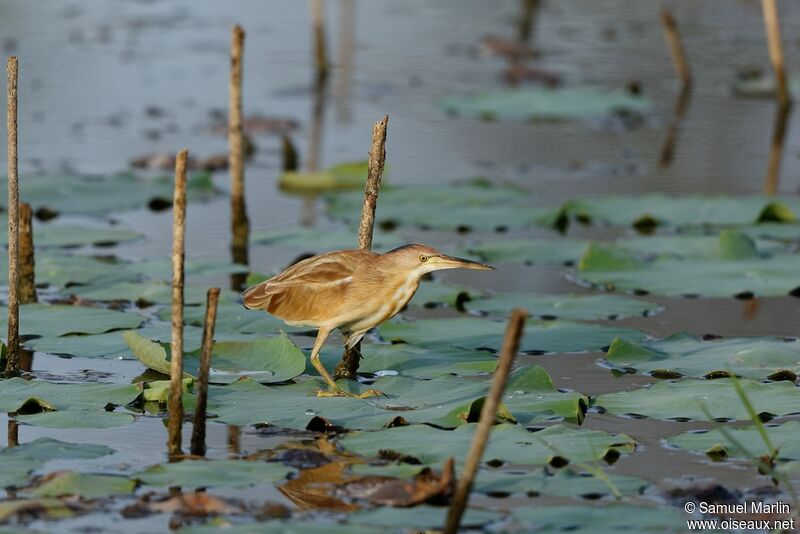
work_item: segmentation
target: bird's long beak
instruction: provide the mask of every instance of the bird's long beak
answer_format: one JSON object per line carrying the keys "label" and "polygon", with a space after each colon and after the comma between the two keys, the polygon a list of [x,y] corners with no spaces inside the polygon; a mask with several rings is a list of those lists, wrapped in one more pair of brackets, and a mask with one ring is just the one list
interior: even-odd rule
{"label": "bird's long beak", "polygon": [[475,270],[495,270],[495,268],[489,265],[474,261],[450,256],[444,255],[440,255],[432,258],[437,268],[442,269],[459,268]]}

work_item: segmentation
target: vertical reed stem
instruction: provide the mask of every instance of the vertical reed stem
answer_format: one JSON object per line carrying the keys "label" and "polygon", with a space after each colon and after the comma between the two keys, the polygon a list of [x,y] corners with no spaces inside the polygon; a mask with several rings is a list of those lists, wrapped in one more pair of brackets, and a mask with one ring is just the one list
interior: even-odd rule
{"label": "vertical reed stem", "polygon": [[776,95],[777,99],[781,105],[785,106],[790,104],[791,100],[785,72],[783,51],[781,41],[781,37],[778,13],[775,0],[762,0],[762,9],[767,36],[770,59],[772,63],[776,82]]}
{"label": "vertical reed stem", "polygon": [[[362,209],[358,237],[360,250],[370,250],[372,245],[376,206],[385,164],[385,150],[388,122],[388,114],[382,119],[374,124],[372,138],[372,143],[368,159],[368,173],[366,182],[364,203]],[[341,361],[337,364],[334,374],[334,378],[356,378],[361,356],[360,351],[360,342],[354,348],[345,350]]]}
{"label": "vertical reed stem", "polygon": [[325,17],[323,0],[311,0],[312,29],[313,33],[314,59],[317,81],[319,85],[323,84],[327,77],[328,70],[324,20]]}
{"label": "vertical reed stem", "polygon": [[[229,164],[231,176],[231,213],[232,235],[232,254],[234,263],[248,264],[248,246],[249,222],[246,211],[244,177],[244,139],[242,121],[242,90],[243,68],[243,49],[245,33],[241,26],[235,25],[232,31],[230,79],[229,84]],[[232,284],[241,283],[237,278],[232,278]]]}
{"label": "vertical reed stem", "polygon": [[37,297],[35,279],[35,261],[33,235],[31,206],[27,203],[20,203],[19,216],[20,214],[19,227],[19,234],[20,238],[19,247],[19,298],[20,304],[37,303]]}
{"label": "vertical reed stem", "polygon": [[789,115],[791,110],[791,106],[778,104],[774,124],[768,161],[768,165],[764,183],[763,191],[766,196],[773,196],[778,192],[780,177],[780,171],[785,141]]}
{"label": "vertical reed stem", "polygon": [[179,152],[176,158],[173,212],[172,275],[172,319],[170,393],[168,401],[168,453],[172,457],[182,454],[181,444],[182,438],[181,434],[183,414],[182,397],[183,362],[183,322],[184,288],[185,227],[186,207],[186,167],[188,152],[185,148]]}
{"label": "vertical reed stem", "polygon": [[17,375],[19,371],[19,274],[18,270],[19,256],[19,209],[17,111],[18,62],[16,57],[10,56],[7,62],[7,135],[8,159],[8,313],[7,359],[3,375],[9,377]]}
{"label": "vertical reed stem", "polygon": [[666,39],[669,46],[671,55],[675,68],[677,74],[683,86],[687,86],[691,84],[691,72],[689,68],[681,38],[676,21],[668,10],[661,11],[661,17]]}
{"label": "vertical reed stem", "polygon": [[206,435],[206,414],[208,387],[208,377],[209,373],[219,293],[220,288],[210,288],[207,293],[206,311],[203,332],[200,364],[196,383],[197,397],[193,425],[193,431],[191,441],[191,454],[200,456],[204,456],[206,451],[205,439]]}
{"label": "vertical reed stem", "polygon": [[505,389],[508,376],[514,359],[517,354],[527,312],[520,309],[515,309],[510,316],[497,369],[494,374],[490,389],[482,408],[480,418],[467,457],[462,474],[457,483],[454,497],[449,509],[444,530],[444,534],[454,534],[458,531],[461,519],[465,509],[472,486],[475,474],[482,458],[492,426],[496,419],[497,409],[502,395]]}
{"label": "vertical reed stem", "polygon": [[19,427],[18,423],[14,417],[16,416],[16,413],[8,413],[7,438],[7,446],[10,448],[15,447],[19,445]]}

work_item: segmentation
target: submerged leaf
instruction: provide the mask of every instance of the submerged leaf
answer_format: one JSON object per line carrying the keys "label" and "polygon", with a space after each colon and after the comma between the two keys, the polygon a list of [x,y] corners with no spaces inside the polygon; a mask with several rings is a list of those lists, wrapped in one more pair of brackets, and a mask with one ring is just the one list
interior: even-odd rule
{"label": "submerged leaf", "polygon": [[245,487],[260,484],[271,484],[284,479],[293,469],[280,464],[263,462],[240,460],[185,460],[180,462],[153,466],[145,470],[133,474],[132,477],[147,485],[170,487],[196,488],[203,487]]}

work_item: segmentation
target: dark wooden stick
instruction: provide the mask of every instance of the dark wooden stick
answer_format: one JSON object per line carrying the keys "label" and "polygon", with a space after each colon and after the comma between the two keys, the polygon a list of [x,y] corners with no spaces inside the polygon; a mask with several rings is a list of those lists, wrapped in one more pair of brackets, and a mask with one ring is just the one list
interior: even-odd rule
{"label": "dark wooden stick", "polygon": [[[373,236],[376,206],[385,164],[385,150],[388,122],[388,114],[382,119],[374,124],[372,136],[372,143],[368,158],[368,173],[366,182],[364,203],[362,209],[358,235],[359,249],[364,250],[371,250]],[[334,372],[334,378],[348,378],[355,379],[361,358],[360,349],[360,342],[354,348],[345,350],[342,357]]]}
{"label": "dark wooden stick", "polygon": [[16,416],[16,413],[8,413],[7,438],[7,443],[9,448],[15,447],[19,445],[19,427],[18,423],[14,417]]}
{"label": "dark wooden stick", "polygon": [[184,288],[185,227],[186,209],[186,167],[188,151],[184,148],[176,156],[173,214],[172,273],[172,327],[171,348],[170,393],[168,401],[168,452],[171,457],[182,455],[181,435],[183,414],[182,397],[183,362],[183,322]]}
{"label": "dark wooden stick", "polygon": [[37,297],[35,279],[35,259],[32,222],[32,210],[29,204],[24,202],[20,204],[19,215],[20,215],[19,226],[19,233],[20,237],[19,248],[19,298],[20,304],[37,303]]}
{"label": "dark wooden stick", "polygon": [[676,21],[668,10],[661,11],[661,17],[666,39],[669,46],[676,73],[684,86],[690,85],[692,80],[690,71]]}
{"label": "dark wooden stick", "polygon": [[17,97],[18,77],[18,65],[17,58],[13,56],[8,58],[7,65],[7,135],[8,157],[8,307],[7,358],[3,376],[9,377],[17,375],[19,371],[19,276],[18,268],[19,260],[19,200],[18,175]]}
{"label": "dark wooden stick", "polygon": [[762,10],[767,36],[770,59],[772,63],[776,82],[776,97],[780,104],[785,106],[790,104],[791,100],[785,71],[783,51],[781,41],[781,36],[778,13],[775,0],[762,0]]}
{"label": "dark wooden stick", "polygon": [[449,509],[444,530],[444,534],[455,534],[458,530],[472,487],[476,471],[481,462],[482,456],[486,446],[492,426],[495,422],[500,399],[505,389],[508,376],[519,347],[527,312],[520,309],[514,309],[509,320],[498,365],[493,378],[489,392],[484,402],[479,421],[467,457],[461,476],[457,483],[454,497]]}
{"label": "dark wooden stick", "polygon": [[[248,265],[248,252],[249,222],[246,211],[244,176],[244,143],[242,108],[243,51],[245,33],[241,26],[237,25],[232,29],[231,56],[231,64],[229,86],[229,164],[231,176],[231,213],[232,235],[232,256],[235,263]],[[232,277],[232,285],[243,282],[239,277]],[[240,287],[231,287],[236,291]]]}
{"label": "dark wooden stick", "polygon": [[220,288],[210,288],[207,293],[206,313],[204,323],[200,364],[197,379],[195,386],[197,397],[193,425],[193,431],[191,441],[191,454],[200,456],[204,456],[206,451],[205,439],[206,435],[206,414],[208,387],[208,381],[218,301]]}
{"label": "dark wooden stick", "polygon": [[667,134],[660,151],[659,164],[662,168],[670,165],[673,159],[678,135],[679,131],[687,110],[691,92],[691,85],[689,84],[682,87],[675,104],[671,121],[667,130]]}
{"label": "dark wooden stick", "polygon": [[314,61],[316,74],[317,84],[320,85],[324,83],[327,77],[328,67],[325,32],[325,17],[323,0],[311,0],[312,30],[313,34],[314,56]]}

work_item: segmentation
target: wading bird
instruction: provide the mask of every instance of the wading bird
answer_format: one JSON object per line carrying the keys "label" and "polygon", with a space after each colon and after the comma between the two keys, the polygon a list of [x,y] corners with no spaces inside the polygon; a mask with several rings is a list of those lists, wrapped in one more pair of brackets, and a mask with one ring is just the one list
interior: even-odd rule
{"label": "wading bird", "polygon": [[360,341],[367,331],[396,315],[416,293],[422,276],[433,271],[458,268],[481,270],[493,270],[491,266],[469,260],[448,256],[429,246],[413,244],[403,246],[382,254],[361,250],[345,250],[326,253],[298,262],[270,279],[247,289],[243,294],[245,308],[261,309],[279,318],[290,326],[310,326],[319,329],[310,357],[311,362],[328,385],[330,389],[318,391],[318,396],[357,396],[362,398],[381,394],[372,389],[359,396],[340,390],[319,359],[320,350],[331,331],[338,328],[344,336],[346,348],[351,349]]}

